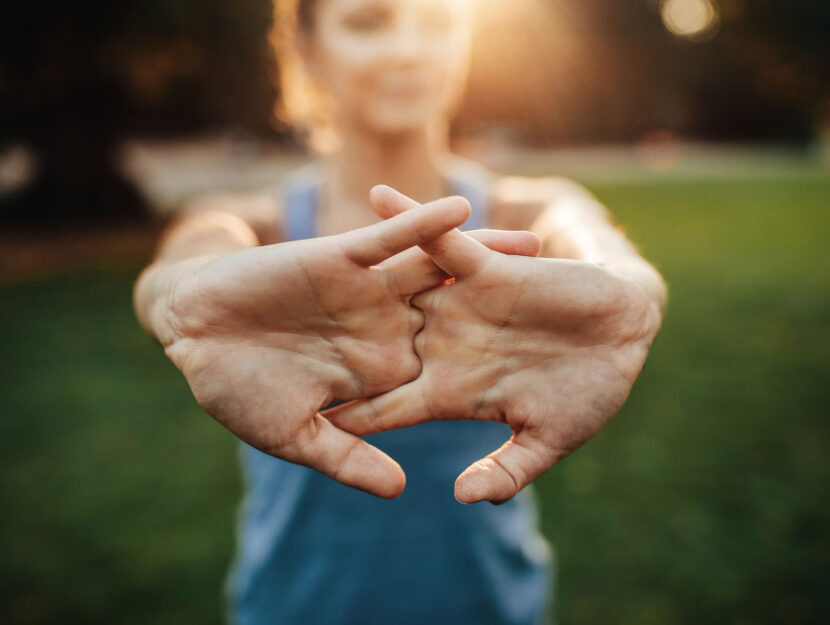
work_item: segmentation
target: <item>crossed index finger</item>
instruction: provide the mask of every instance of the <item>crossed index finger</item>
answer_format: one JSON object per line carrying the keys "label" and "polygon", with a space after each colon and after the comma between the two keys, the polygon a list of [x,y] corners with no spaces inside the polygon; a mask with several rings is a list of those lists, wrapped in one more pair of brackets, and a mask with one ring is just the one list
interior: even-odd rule
{"label": "crossed index finger", "polygon": [[[456,278],[462,278],[476,272],[485,262],[490,254],[486,246],[457,230],[453,229],[442,236],[419,245],[445,273]],[[419,209],[418,203],[388,186],[380,185],[373,188],[370,194],[370,201],[375,211],[382,217],[391,220]],[[451,197],[445,200],[455,199]]]}
{"label": "crossed index finger", "polygon": [[426,244],[434,239],[464,223],[470,215],[470,205],[463,198],[451,197],[438,200],[401,213],[389,219],[338,236],[341,249],[350,260],[361,266],[368,267],[375,265],[413,246]]}

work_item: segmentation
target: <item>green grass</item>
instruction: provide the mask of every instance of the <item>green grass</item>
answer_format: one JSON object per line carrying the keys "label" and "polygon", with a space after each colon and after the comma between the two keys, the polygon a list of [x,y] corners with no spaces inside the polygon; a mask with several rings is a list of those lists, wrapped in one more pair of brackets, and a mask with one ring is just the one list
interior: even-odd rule
{"label": "green grass", "polygon": [[[593,187],[648,257],[662,270],[670,286],[670,310],[646,368],[622,413],[593,441],[538,481],[544,529],[555,545],[558,561],[557,611],[562,625],[727,623],[737,625],[824,623],[830,619],[830,408],[830,284],[827,245],[830,240],[830,175],[766,180],[619,184]],[[3,329],[0,368],[0,497],[0,623],[208,623],[221,621],[221,586],[233,544],[233,518],[240,488],[233,437],[201,412],[175,369],[134,322],[130,300],[131,282],[140,268],[138,261],[0,287],[0,325]]]}
{"label": "green grass", "polygon": [[820,623],[830,618],[830,503],[828,499],[830,426],[830,285],[827,243],[830,238],[830,178],[795,181],[696,182],[595,188],[645,254],[662,270],[671,288],[668,314],[644,372],[623,411],[598,437],[543,478],[541,485],[545,531],[556,541],[561,563],[560,610],[564,623],[758,623]]}

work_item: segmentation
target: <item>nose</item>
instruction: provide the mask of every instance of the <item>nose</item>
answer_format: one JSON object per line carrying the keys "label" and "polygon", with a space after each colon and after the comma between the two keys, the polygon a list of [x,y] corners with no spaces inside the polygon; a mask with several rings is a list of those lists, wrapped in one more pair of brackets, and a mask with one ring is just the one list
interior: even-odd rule
{"label": "nose", "polygon": [[406,62],[416,61],[423,57],[425,39],[420,31],[419,24],[416,16],[410,14],[405,16],[399,21],[399,25],[394,34],[393,41],[390,51],[390,55],[398,61]]}

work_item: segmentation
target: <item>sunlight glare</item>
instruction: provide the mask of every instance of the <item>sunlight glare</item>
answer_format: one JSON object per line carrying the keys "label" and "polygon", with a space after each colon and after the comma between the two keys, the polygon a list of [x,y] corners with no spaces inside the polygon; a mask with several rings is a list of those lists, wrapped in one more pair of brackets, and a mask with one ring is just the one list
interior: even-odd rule
{"label": "sunlight glare", "polygon": [[709,37],[714,34],[715,28],[718,24],[718,13],[711,0],[663,0],[661,8],[661,14],[664,24],[669,31],[676,36],[698,41]]}

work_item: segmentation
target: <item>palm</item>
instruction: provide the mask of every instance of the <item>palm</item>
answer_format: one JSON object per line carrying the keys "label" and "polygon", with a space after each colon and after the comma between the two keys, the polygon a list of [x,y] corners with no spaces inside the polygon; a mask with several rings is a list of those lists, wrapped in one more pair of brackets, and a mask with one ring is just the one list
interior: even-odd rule
{"label": "palm", "polygon": [[465,221],[469,208],[462,202],[444,201],[392,224],[392,220],[334,237],[256,248],[219,258],[178,280],[170,308],[176,337],[166,347],[167,353],[184,374],[201,406],[241,439],[264,452],[313,467],[345,483],[384,496],[396,496],[404,486],[401,468],[385,454],[354,436],[336,428],[317,412],[331,401],[346,400],[390,389],[416,376],[421,366],[412,348],[412,336],[421,326],[421,313],[408,306],[409,294],[436,283],[436,269],[425,270],[423,263],[407,266],[378,264],[397,253],[435,237]]}
{"label": "palm", "polygon": [[[422,327],[423,315],[407,304],[411,294],[439,283],[447,277],[423,252],[411,246],[427,242],[463,222],[470,210],[465,202],[456,199],[439,201],[409,215],[333,237],[261,247],[215,259],[179,279],[170,303],[171,339],[165,342],[168,355],[185,375],[197,400],[211,415],[247,443],[271,455],[310,466],[346,484],[383,496],[395,496],[403,489],[404,477],[398,463],[354,435],[338,429],[319,414],[320,409],[334,401],[345,401],[390,390],[418,376],[421,366],[412,344],[413,335]],[[495,247],[521,252],[527,245],[527,238],[506,233],[482,233],[478,236]]]}
{"label": "palm", "polygon": [[[223,337],[226,342],[206,341],[204,347],[217,350],[236,349],[229,341],[238,341],[285,363],[285,367],[302,373],[307,385],[317,382],[327,390],[327,396],[319,398],[323,405],[332,401],[343,401],[393,388],[417,375],[420,364],[412,349],[411,338],[422,325],[422,315],[407,304],[409,294],[399,292],[389,272],[356,264],[337,246],[336,237],[332,237],[251,250],[250,256],[257,256],[256,264],[268,270],[248,271],[249,259],[224,258],[228,266],[207,267],[196,283],[201,301],[216,302],[217,306],[200,309],[202,333]],[[239,280],[247,273],[251,274],[250,285]]]}
{"label": "palm", "polygon": [[411,300],[425,315],[425,328],[415,338],[415,348],[424,365],[417,380],[384,395],[335,411],[328,416],[338,425],[359,434],[412,425],[434,419],[471,419],[508,422],[515,434],[506,445],[470,467],[457,481],[456,496],[463,501],[504,501],[594,435],[622,406],[643,364],[653,334],[645,297],[632,285],[596,266],[572,261],[503,256],[490,251],[454,232],[443,237],[443,244],[428,248],[436,262],[455,278],[455,283],[426,292]]}

